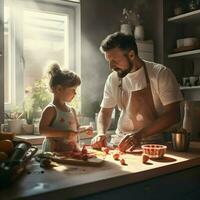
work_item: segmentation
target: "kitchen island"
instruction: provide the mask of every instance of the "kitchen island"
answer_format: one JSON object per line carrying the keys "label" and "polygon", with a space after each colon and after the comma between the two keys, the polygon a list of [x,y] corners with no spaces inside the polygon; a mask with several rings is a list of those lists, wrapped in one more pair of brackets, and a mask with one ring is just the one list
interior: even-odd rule
{"label": "kitchen island", "polygon": [[150,160],[145,164],[142,163],[141,153],[127,154],[122,156],[126,159],[127,165],[120,165],[120,162],[112,159],[112,156],[107,156],[103,164],[97,167],[86,166],[64,165],[60,164],[52,169],[42,169],[37,162],[33,160],[29,164],[25,173],[13,184],[6,188],[0,189],[0,200],[21,199],[26,199],[30,200],[35,199],[40,200],[60,199],[58,200],[75,198],[80,199],[135,199],[174,199],[200,199],[200,143],[196,142],[192,142],[189,152],[172,152],[169,147],[163,159],[158,159]]}

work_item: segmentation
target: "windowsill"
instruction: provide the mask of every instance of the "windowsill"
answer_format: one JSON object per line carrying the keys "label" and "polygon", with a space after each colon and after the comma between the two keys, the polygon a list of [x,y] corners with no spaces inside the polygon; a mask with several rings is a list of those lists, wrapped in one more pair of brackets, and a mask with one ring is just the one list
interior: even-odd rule
{"label": "windowsill", "polygon": [[22,141],[20,140],[25,141],[31,143],[33,145],[41,145],[45,137],[46,136],[38,135],[28,135],[22,134],[24,135],[17,135],[15,136],[15,140],[19,141],[18,140]]}

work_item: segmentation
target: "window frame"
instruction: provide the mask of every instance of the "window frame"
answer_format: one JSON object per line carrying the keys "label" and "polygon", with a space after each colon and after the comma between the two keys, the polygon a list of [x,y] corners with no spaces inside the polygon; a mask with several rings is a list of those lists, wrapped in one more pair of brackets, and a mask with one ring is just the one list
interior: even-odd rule
{"label": "window frame", "polygon": [[[76,71],[79,75],[80,73],[80,14],[80,4],[76,2],[65,2],[58,0],[54,1],[50,0],[39,0],[35,1],[17,0],[12,0],[12,4],[11,9],[11,19],[10,24],[11,30],[11,42],[10,40],[11,46],[11,62],[12,70],[11,68],[12,73],[11,78],[11,102],[7,104],[4,102],[5,111],[10,111],[18,106],[19,108],[23,107],[24,96],[25,92],[24,83],[24,70],[25,62],[23,54],[23,29],[22,24],[18,23],[21,20],[17,20],[21,17],[18,14],[13,18],[14,13],[13,9],[17,8],[17,12],[23,13],[23,9],[27,9],[31,10],[48,12],[54,14],[62,13],[66,14],[67,12],[69,19],[69,26],[70,34],[68,39],[69,41],[69,64],[70,70]],[[38,5],[40,9],[37,9]]]}

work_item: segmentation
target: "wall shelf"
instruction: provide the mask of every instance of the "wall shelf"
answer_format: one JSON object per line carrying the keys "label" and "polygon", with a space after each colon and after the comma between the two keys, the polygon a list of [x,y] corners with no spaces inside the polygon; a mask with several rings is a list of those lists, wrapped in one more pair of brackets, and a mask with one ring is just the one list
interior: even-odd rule
{"label": "wall shelf", "polygon": [[194,22],[194,21],[198,22],[197,21],[199,22],[200,18],[200,9],[197,10],[183,14],[176,16],[168,18],[168,22],[172,22],[183,23]]}
{"label": "wall shelf", "polygon": [[[164,61],[167,66],[174,66],[173,71],[176,76],[177,80],[182,80],[183,76],[187,77],[200,74],[200,68],[199,70],[200,60],[200,46],[184,46],[184,48],[178,49],[176,43],[177,39],[181,39],[190,37],[194,37],[199,38],[200,32],[200,8],[196,10],[178,15],[173,15],[175,10],[174,3],[179,1],[177,0],[164,0],[164,10],[166,14],[164,17]],[[185,100],[192,101],[200,101],[200,85],[196,86],[179,86]]]}
{"label": "wall shelf", "polygon": [[195,49],[197,50],[194,50],[182,52],[170,54],[169,53],[168,58],[180,57],[184,56],[188,56],[193,57],[191,58],[198,57],[199,59],[200,55],[200,49]]}
{"label": "wall shelf", "polygon": [[188,86],[181,86],[180,89],[183,90],[189,90],[200,89],[200,86],[190,86],[192,87]]}

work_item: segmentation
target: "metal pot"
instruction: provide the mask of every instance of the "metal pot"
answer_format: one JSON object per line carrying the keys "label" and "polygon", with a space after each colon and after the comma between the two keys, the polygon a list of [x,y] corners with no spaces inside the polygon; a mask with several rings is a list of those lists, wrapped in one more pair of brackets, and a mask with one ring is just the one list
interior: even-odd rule
{"label": "metal pot", "polygon": [[172,141],[173,149],[176,151],[188,151],[189,147],[190,139],[190,134],[188,133],[183,133],[175,132],[177,133],[172,133]]}

